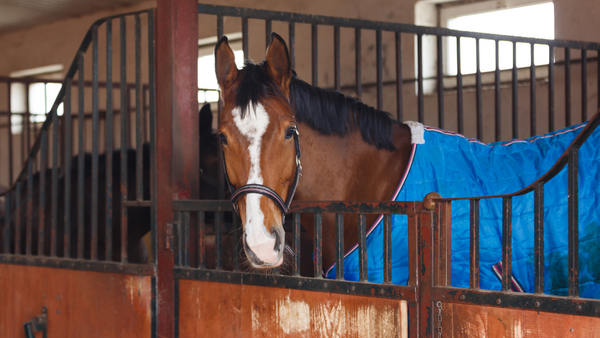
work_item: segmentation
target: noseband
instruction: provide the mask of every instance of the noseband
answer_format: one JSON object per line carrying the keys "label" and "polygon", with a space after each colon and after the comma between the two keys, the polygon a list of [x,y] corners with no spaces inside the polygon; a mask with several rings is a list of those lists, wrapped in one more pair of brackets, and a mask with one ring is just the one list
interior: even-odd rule
{"label": "noseband", "polygon": [[239,216],[239,209],[237,203],[238,199],[247,194],[254,193],[263,195],[271,199],[280,210],[282,214],[283,224],[285,221],[285,216],[289,209],[292,200],[297,188],[301,174],[302,168],[300,161],[301,153],[299,143],[299,133],[296,125],[293,136],[295,144],[296,160],[296,164],[297,164],[295,177],[291,188],[285,200],[282,199],[280,195],[270,188],[264,185],[258,184],[247,184],[236,190],[234,186],[231,183],[228,176],[224,153],[223,154],[223,162],[225,178],[231,193],[231,201],[236,212]]}

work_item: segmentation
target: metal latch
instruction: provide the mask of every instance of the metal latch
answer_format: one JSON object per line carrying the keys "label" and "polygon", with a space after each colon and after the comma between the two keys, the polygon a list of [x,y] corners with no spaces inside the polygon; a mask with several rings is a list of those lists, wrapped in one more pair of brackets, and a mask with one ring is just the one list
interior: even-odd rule
{"label": "metal latch", "polygon": [[166,226],[165,246],[165,247],[168,251],[169,250],[173,251],[173,242],[174,238],[173,233],[173,229],[175,225],[174,223],[167,223]]}
{"label": "metal latch", "polygon": [[35,338],[35,332],[42,332],[42,337],[47,338],[47,308],[43,306],[42,311],[42,315],[37,316],[33,317],[30,321],[24,323],[25,337],[28,338]]}

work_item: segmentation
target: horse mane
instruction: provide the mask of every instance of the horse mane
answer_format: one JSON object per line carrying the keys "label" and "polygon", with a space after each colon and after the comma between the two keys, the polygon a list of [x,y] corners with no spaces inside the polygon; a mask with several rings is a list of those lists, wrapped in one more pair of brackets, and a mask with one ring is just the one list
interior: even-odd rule
{"label": "horse mane", "polygon": [[[353,131],[358,127],[365,142],[374,145],[379,149],[396,150],[392,137],[392,126],[397,123],[388,112],[381,111],[367,105],[352,97],[339,92],[320,88],[309,84],[298,78],[294,72],[289,86],[290,94],[290,105],[294,110],[297,121],[305,123],[325,135],[333,135],[344,136]],[[242,119],[250,104],[256,105],[263,99],[267,97],[278,97],[287,100],[279,88],[270,78],[265,68],[266,60],[259,64],[255,64],[251,61],[246,61],[244,68],[240,71],[241,81],[236,90],[235,101],[236,105],[242,109],[241,115]]]}

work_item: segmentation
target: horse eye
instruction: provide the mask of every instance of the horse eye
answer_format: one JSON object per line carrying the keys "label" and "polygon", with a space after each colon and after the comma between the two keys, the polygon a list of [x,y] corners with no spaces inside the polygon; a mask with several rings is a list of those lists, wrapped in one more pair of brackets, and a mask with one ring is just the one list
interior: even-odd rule
{"label": "horse eye", "polygon": [[227,139],[225,135],[223,134],[219,134],[221,144],[223,145],[227,145],[228,143],[227,144]]}
{"label": "horse eye", "polygon": [[297,130],[293,127],[289,127],[286,132],[285,139],[289,139],[293,137],[296,131]]}

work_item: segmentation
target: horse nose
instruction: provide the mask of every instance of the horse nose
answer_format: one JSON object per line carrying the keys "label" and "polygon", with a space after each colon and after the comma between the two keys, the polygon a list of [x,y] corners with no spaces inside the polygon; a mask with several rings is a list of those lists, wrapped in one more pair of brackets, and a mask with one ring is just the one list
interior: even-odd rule
{"label": "horse nose", "polygon": [[283,260],[283,243],[281,231],[276,227],[268,236],[265,232],[263,239],[259,241],[253,240],[249,241],[246,234],[244,234],[244,247],[248,258],[254,267],[258,268],[279,266]]}

